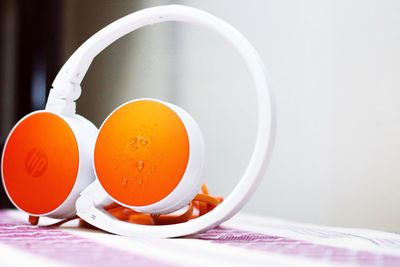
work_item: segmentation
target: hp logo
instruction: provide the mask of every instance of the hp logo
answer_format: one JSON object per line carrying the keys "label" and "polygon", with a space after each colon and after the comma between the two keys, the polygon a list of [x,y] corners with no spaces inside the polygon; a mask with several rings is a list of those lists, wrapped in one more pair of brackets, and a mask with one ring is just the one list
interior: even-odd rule
{"label": "hp logo", "polygon": [[30,176],[35,177],[39,177],[43,175],[47,168],[48,162],[48,160],[45,152],[37,148],[33,148],[27,155],[25,161],[25,169]]}

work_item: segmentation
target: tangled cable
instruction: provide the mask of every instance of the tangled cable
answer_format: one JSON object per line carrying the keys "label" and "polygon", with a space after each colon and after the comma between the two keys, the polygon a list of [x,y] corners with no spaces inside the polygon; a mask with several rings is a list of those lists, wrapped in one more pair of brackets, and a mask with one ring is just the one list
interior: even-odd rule
{"label": "tangled cable", "polygon": [[[201,189],[201,193],[198,193],[193,200],[189,203],[187,208],[183,213],[179,214],[174,213],[172,214],[158,214],[140,213],[114,202],[103,207],[110,215],[120,220],[143,225],[164,225],[182,223],[203,215],[211,211],[223,201],[223,197],[216,197],[209,195],[207,187],[204,183]],[[73,217],[68,218],[47,226],[60,226],[72,220],[79,219],[78,215]],[[29,216],[28,222],[33,225],[37,225],[40,217],[36,216]],[[86,226],[87,224],[80,220],[80,226]]]}

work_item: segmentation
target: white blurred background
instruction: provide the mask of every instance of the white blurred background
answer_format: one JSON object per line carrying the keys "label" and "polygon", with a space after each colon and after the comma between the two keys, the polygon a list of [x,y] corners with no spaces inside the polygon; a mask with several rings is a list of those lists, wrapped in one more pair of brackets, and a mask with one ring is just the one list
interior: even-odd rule
{"label": "white blurred background", "polygon": [[[245,208],[247,212],[305,222],[350,227],[363,227],[395,231],[400,231],[400,113],[400,1],[374,0],[347,1],[343,0],[286,1],[230,1],[226,0],[180,1],[95,1],[63,0],[63,60],[67,59],[80,44],[107,24],[138,9],[163,4],[183,4],[203,9],[227,21],[244,34],[256,48],[267,66],[278,109],[278,130],[275,150],[267,176]],[[207,147],[206,179],[212,193],[226,195],[245,171],[254,142],[256,113],[254,88],[240,58],[227,43],[214,34],[194,26],[170,22],[147,27],[125,37],[111,46],[96,58],[83,82],[83,94],[78,104],[78,111],[92,120],[99,126],[108,113],[120,104],[133,98],[144,97],[159,98],[182,106],[196,119],[204,133]]]}

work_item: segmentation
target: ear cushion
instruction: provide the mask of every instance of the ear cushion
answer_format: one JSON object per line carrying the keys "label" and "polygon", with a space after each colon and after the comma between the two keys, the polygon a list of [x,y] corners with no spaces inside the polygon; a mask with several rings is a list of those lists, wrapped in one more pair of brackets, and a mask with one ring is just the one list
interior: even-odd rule
{"label": "ear cushion", "polygon": [[[55,217],[67,217],[74,213],[74,200],[70,200],[72,194],[75,200],[79,193],[75,193],[77,185],[90,183],[90,181],[84,182],[78,179],[84,172],[88,177],[88,172],[82,169],[85,159],[80,151],[93,146],[96,130],[85,134],[92,135],[87,142],[93,144],[84,144],[77,133],[84,123],[81,117],[67,118],[45,111],[39,111],[27,115],[17,123],[10,133],[4,147],[1,165],[3,180],[7,194],[16,207],[32,215],[49,215]],[[89,180],[93,180],[93,170],[91,178],[89,173]]]}
{"label": "ear cushion", "polygon": [[203,164],[204,146],[200,130],[195,122],[187,113],[173,105],[152,99],[143,99],[126,103],[113,111],[100,128],[95,147],[94,156],[94,168],[98,179],[105,190],[113,200],[125,206],[132,207],[135,211],[154,213],[165,213],[184,207],[193,198],[200,188],[202,179],[200,173]]}

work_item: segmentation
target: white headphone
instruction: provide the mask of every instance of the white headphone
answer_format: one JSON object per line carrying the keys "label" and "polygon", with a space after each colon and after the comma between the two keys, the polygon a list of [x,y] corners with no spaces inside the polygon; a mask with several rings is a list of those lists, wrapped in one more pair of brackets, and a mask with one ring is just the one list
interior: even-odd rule
{"label": "white headphone", "polygon": [[[75,214],[90,224],[111,233],[128,236],[174,237],[188,235],[214,227],[227,220],[239,211],[249,198],[265,174],[271,156],[275,133],[275,111],[271,93],[267,84],[264,67],[259,55],[245,37],[230,25],[216,17],[198,9],[176,5],[143,9],[118,20],[99,31],[78,48],[61,69],[54,81],[45,110],[31,113],[17,123],[8,136],[2,156],[2,175],[7,194],[16,207],[32,215],[67,219]],[[75,102],[81,94],[80,84],[95,56],[112,43],[123,36],[139,28],[164,21],[181,21],[201,26],[216,32],[227,40],[241,55],[250,73],[256,89],[258,118],[257,136],[250,161],[240,181],[229,195],[220,204],[198,218],[175,224],[159,225],[148,225],[134,224],[116,219],[102,208],[113,201],[139,212],[162,214],[173,212],[183,208],[194,198],[202,185],[201,173],[205,156],[203,138],[199,127],[189,114],[175,105],[154,99],[142,99],[131,101],[120,106],[109,115],[98,131],[92,123],[75,113]],[[168,150],[164,143],[175,135],[181,137],[173,149]],[[160,169],[161,177],[157,176],[156,166]]]}

